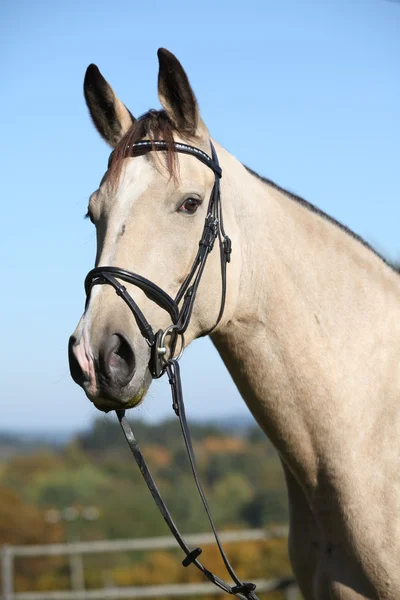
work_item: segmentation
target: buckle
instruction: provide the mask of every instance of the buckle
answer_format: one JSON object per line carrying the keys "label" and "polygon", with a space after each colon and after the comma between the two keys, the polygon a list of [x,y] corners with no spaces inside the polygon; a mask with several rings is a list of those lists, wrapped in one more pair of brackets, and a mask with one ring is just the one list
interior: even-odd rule
{"label": "buckle", "polygon": [[210,212],[206,218],[202,237],[199,243],[199,246],[205,246],[210,252],[212,249],[217,235],[218,229],[218,219],[213,217],[213,216]]}

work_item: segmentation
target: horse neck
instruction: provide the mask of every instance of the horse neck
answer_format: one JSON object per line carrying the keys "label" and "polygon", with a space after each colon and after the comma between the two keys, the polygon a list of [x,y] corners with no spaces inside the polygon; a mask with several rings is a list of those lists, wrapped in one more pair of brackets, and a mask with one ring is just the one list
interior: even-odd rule
{"label": "horse neck", "polygon": [[[252,175],[230,155],[218,148],[224,171],[222,194],[224,206],[232,205],[238,230],[233,247],[232,262],[241,264],[235,308],[226,323],[212,338],[235,382],[253,414],[286,461],[312,486],[317,476],[317,465],[330,460],[333,446],[340,444],[345,452],[347,424],[375,414],[378,389],[382,390],[382,373],[387,367],[388,353],[383,352],[377,357],[377,343],[381,349],[387,340],[395,338],[398,351],[400,317],[399,310],[400,277],[374,253],[340,227]],[[377,374],[377,368],[381,370],[380,380]]]}

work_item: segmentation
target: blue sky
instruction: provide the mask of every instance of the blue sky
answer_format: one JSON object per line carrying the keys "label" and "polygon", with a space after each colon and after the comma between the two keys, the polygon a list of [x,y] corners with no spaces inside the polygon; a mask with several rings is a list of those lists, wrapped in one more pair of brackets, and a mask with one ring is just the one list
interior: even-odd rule
{"label": "blue sky", "polygon": [[[400,192],[399,171],[400,143],[400,3],[377,0],[266,0],[239,2],[225,0],[136,2],[132,0],[63,2],[3,0],[0,7],[1,93],[0,97],[2,177],[0,257],[1,263],[1,325],[2,405],[0,429],[85,428],[98,414],[68,375],[67,341],[81,313],[84,301],[83,278],[94,262],[95,240],[92,225],[83,219],[89,194],[98,186],[109,152],[90,123],[82,93],[83,76],[88,63],[95,62],[134,115],[159,106],[156,94],[157,48],[163,45],[176,54],[189,74],[205,120],[213,136],[244,163],[314,203],[356,231],[392,259],[400,258]],[[201,340],[190,347],[182,363],[189,415],[203,418],[247,411],[209,340]],[[138,415],[153,420],[170,414],[168,383],[156,382]],[[201,360],[209,378],[206,382],[194,363]]]}

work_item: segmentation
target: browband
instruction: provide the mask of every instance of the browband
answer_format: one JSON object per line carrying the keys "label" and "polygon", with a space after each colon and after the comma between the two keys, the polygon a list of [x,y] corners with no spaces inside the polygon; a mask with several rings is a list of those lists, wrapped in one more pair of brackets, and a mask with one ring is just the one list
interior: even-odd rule
{"label": "browband", "polygon": [[[178,142],[167,142],[163,140],[143,140],[127,146],[127,150],[131,152],[126,156],[137,156],[145,154],[152,151],[167,151],[171,149],[177,152],[195,156],[197,158],[207,166],[220,178],[222,177],[222,170],[217,161],[201,150],[193,146]],[[110,155],[108,165],[110,166],[114,154],[114,150]]]}

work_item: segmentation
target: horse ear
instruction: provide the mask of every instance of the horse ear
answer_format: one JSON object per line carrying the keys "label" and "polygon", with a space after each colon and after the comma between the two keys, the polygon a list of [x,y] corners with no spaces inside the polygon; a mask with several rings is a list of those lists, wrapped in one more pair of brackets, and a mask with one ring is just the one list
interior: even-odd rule
{"label": "horse ear", "polygon": [[186,74],[181,64],[173,54],[164,48],[158,50],[159,69],[158,80],[158,94],[160,102],[179,132],[183,133],[186,136],[198,136],[207,132],[206,128],[200,117],[197,101]]}
{"label": "horse ear", "polygon": [[113,147],[117,145],[120,140],[130,128],[133,124],[135,120],[130,112],[118,98],[110,86],[104,78],[96,65],[90,64],[86,71],[84,82],[84,93],[86,101],[91,117],[96,128],[105,141]]}

